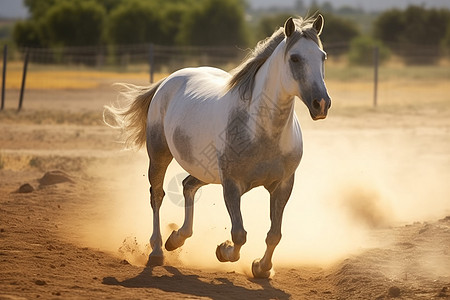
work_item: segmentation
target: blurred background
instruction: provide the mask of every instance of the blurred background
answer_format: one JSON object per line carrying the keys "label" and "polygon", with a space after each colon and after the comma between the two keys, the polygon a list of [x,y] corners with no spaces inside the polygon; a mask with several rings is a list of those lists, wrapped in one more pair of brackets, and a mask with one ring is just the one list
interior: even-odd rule
{"label": "blurred background", "polygon": [[[289,16],[298,15],[303,16],[321,13],[326,17],[322,40],[328,56],[326,80],[343,82],[356,81],[365,92],[357,96],[357,102],[347,99],[346,104],[372,106],[374,101],[392,103],[397,97],[398,82],[410,79],[424,78],[449,81],[450,49],[450,2],[445,0],[423,1],[419,0],[397,1],[342,0],[338,1],[298,0],[285,1],[269,0],[175,0],[171,1],[155,0],[57,0],[0,0],[0,48],[7,57],[6,92],[6,107],[16,107],[22,80],[23,63],[27,54],[29,61],[26,85],[26,99],[53,97],[51,91],[65,92],[69,98],[76,92],[96,93],[97,97],[111,100],[112,94],[108,94],[112,82],[121,81],[145,84],[186,66],[210,65],[230,70],[240,62],[246,54],[257,42],[272,34]],[[379,68],[377,92],[373,88],[375,67]]]}

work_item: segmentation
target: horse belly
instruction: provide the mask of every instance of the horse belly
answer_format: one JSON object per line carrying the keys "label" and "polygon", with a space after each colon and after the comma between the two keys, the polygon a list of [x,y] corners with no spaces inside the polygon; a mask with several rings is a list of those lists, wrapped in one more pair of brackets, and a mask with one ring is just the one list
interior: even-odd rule
{"label": "horse belly", "polygon": [[221,183],[219,172],[219,169],[217,157],[217,150],[213,141],[205,143],[205,142],[196,141],[196,139],[186,139],[186,138],[179,140],[179,133],[175,132],[174,136],[175,138],[173,143],[169,143],[169,147],[175,159],[182,168],[191,175],[204,182],[209,183]]}
{"label": "horse belly", "polygon": [[165,133],[170,151],[175,159],[184,170],[201,181],[208,183],[221,183],[220,179],[218,161],[218,146],[216,142],[216,138],[214,122],[206,117],[206,113],[202,118],[193,112],[188,115],[198,122],[189,122],[185,119],[172,118],[169,122],[165,123]]}

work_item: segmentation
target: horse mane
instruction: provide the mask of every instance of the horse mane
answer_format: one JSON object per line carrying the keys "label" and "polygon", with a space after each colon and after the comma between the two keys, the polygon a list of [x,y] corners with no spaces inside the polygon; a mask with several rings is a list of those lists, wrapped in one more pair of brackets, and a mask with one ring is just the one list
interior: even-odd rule
{"label": "horse mane", "polygon": [[[272,54],[276,48],[285,38],[284,27],[280,27],[269,37],[258,42],[254,49],[250,51],[250,52],[241,64],[232,71],[232,76],[228,83],[228,89],[231,90],[237,89],[242,100],[247,100],[251,99],[254,86],[256,73]],[[294,33],[287,39],[285,55],[301,37],[305,37],[313,41],[322,49],[322,45],[317,32],[312,26],[315,19],[314,17],[307,17],[305,18],[299,17],[293,19],[296,29]]]}

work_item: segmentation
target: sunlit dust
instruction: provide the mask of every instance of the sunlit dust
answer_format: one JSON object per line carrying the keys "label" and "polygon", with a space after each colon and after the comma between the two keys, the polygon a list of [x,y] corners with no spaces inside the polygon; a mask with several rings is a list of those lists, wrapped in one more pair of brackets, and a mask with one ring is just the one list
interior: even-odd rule
{"label": "sunlit dust", "polygon": [[[373,245],[374,241],[370,237],[371,231],[409,222],[441,217],[447,213],[450,188],[445,182],[450,182],[450,176],[445,166],[439,167],[434,163],[438,156],[431,148],[425,156],[422,150],[428,146],[415,140],[415,131],[384,129],[375,131],[354,129],[342,130],[340,136],[332,136],[326,128],[312,127],[304,130],[305,147],[303,160],[297,170],[295,186],[285,211],[283,221],[282,239],[274,254],[274,266],[292,267],[296,265],[326,265]],[[149,202],[148,182],[146,173],[148,160],[144,151],[136,153],[128,152],[117,159],[117,164],[92,168],[91,174],[103,178],[99,187],[102,191],[101,198],[91,202],[96,215],[86,223],[81,230],[82,241],[89,246],[114,253],[137,265],[144,265],[150,250],[148,241],[152,231],[152,212]],[[262,188],[257,188],[242,196],[242,213],[247,234],[247,242],[241,250],[241,259],[235,263],[220,263],[215,256],[215,250],[218,244],[230,238],[230,220],[224,203],[220,184],[202,187],[194,207],[194,235],[179,249],[166,255],[166,263],[183,265],[195,268],[240,272],[251,277],[251,264],[254,259],[263,257],[265,249],[265,238],[270,226],[269,209],[269,194]],[[175,189],[168,186],[169,180],[187,175],[174,161],[167,171],[165,183],[166,196],[160,212],[163,240],[167,239],[171,232],[182,225],[184,217],[183,203],[170,196],[181,192],[181,186]]]}

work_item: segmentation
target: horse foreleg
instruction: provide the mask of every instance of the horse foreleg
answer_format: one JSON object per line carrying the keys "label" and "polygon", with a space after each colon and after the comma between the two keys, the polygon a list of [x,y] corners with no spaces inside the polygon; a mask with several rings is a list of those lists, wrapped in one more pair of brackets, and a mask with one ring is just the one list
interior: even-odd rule
{"label": "horse foreleg", "polygon": [[270,271],[272,268],[272,258],[274,250],[280,241],[282,236],[281,231],[282,218],[284,209],[292,191],[294,180],[294,176],[291,176],[287,181],[279,183],[273,190],[269,189],[270,195],[270,210],[271,226],[266,238],[266,243],[267,247],[264,256],[260,259],[255,260],[252,265],[252,272],[255,278],[268,278],[270,275]]}
{"label": "horse foreleg", "polygon": [[219,261],[224,262],[228,261],[232,262],[237,261],[240,257],[240,250],[243,244],[245,244],[247,232],[244,230],[243,223],[240,206],[241,196],[241,192],[238,187],[234,182],[228,180],[224,182],[223,187],[224,197],[225,203],[230,216],[232,225],[231,232],[233,242],[229,241],[226,241],[218,246],[216,250],[216,255]]}
{"label": "horse foreleg", "polygon": [[179,230],[173,231],[165,243],[165,247],[167,251],[172,251],[182,246],[187,238],[191,237],[193,233],[193,218],[194,200],[195,194],[200,187],[207,184],[190,175],[183,180],[183,191],[185,202],[185,217],[184,222],[182,226]]}

